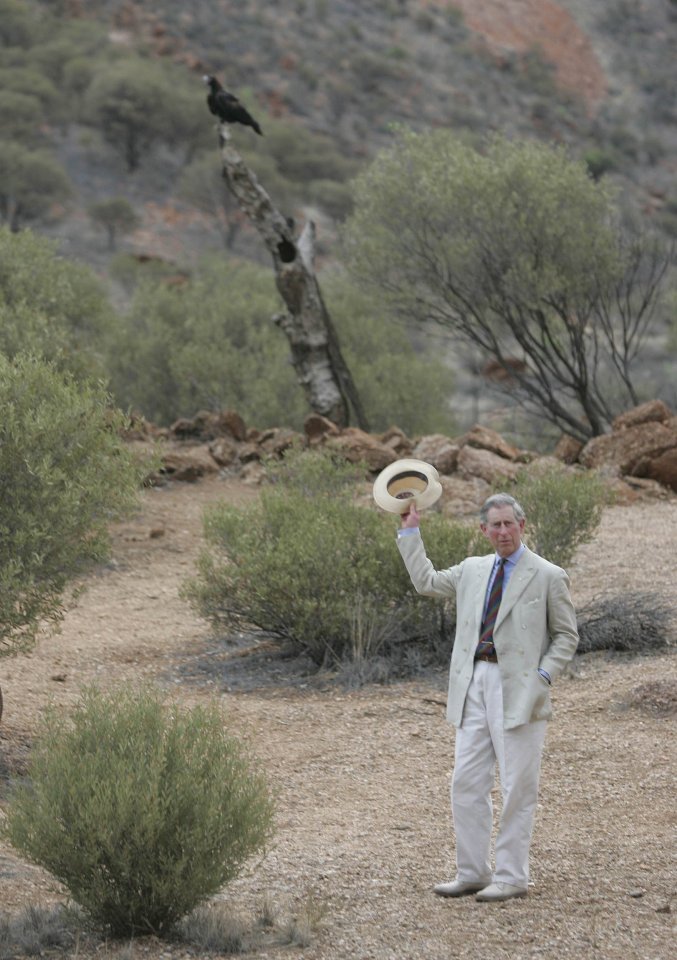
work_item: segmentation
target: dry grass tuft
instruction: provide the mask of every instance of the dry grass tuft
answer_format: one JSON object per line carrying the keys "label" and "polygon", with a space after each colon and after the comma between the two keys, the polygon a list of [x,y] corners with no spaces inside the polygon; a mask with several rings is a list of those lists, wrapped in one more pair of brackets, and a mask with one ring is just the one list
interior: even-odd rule
{"label": "dry grass tuft", "polygon": [[673,679],[665,679],[646,682],[638,685],[633,688],[626,702],[628,707],[636,708],[653,717],[669,717],[677,714],[677,682]]}

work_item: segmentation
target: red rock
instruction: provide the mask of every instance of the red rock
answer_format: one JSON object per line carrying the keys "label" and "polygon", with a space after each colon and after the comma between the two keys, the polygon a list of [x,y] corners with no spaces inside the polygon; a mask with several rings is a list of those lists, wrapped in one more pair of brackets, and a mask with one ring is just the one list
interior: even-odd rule
{"label": "red rock", "polygon": [[672,415],[670,409],[662,400],[656,399],[644,403],[616,417],[612,424],[612,431],[617,432],[641,424],[655,421],[664,423],[670,419]]}
{"label": "red rock", "polygon": [[394,451],[380,442],[376,437],[357,428],[347,428],[338,436],[332,436],[327,439],[326,446],[341,453],[349,462],[356,463],[364,461],[371,472],[381,471],[384,467],[398,459]]}
{"label": "red rock", "polygon": [[447,475],[453,473],[456,468],[459,454],[459,446],[446,436],[441,434],[433,434],[421,437],[412,451],[412,457],[429,463],[437,469],[440,474]]}
{"label": "red rock", "polygon": [[463,446],[459,453],[457,467],[459,475],[466,478],[475,477],[480,478],[491,484],[502,478],[513,480],[521,467],[489,450],[475,448],[471,446]]}
{"label": "red rock", "polygon": [[218,468],[206,445],[197,445],[173,449],[163,452],[161,456],[161,474],[175,480],[194,482],[204,475],[217,472]]}
{"label": "red rock", "polygon": [[559,460],[567,464],[572,464],[576,462],[584,445],[582,442],[566,434],[563,434],[557,444],[553,452],[553,456]]}
{"label": "red rock", "polygon": [[467,446],[488,451],[509,460],[516,460],[520,455],[519,449],[507,443],[499,433],[490,428],[476,424],[473,428],[454,442],[461,448]]}
{"label": "red rock", "polygon": [[629,427],[614,433],[592,438],[585,446],[579,456],[579,462],[588,469],[609,465],[617,466],[622,474],[645,473],[646,464],[677,445],[677,431],[670,429],[667,425],[654,421],[650,421]]}
{"label": "red rock", "polygon": [[677,445],[649,462],[645,472],[645,476],[650,479],[657,481],[664,486],[676,492],[677,492]]}
{"label": "red rock", "polygon": [[338,436],[341,432],[337,425],[327,418],[316,413],[312,413],[305,418],[304,425],[304,430],[305,434],[308,439],[309,444],[314,445],[321,442],[328,436]]}

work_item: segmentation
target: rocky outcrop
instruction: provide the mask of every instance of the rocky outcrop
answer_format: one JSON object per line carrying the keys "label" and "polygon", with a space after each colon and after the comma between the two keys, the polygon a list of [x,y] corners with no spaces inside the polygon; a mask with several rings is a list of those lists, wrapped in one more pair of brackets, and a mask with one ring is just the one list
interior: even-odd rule
{"label": "rocky outcrop", "polygon": [[237,475],[249,484],[261,484],[267,476],[267,465],[293,447],[313,449],[322,447],[352,463],[366,465],[365,490],[380,471],[395,460],[412,457],[428,462],[437,468],[444,492],[437,509],[455,515],[474,513],[493,487],[511,483],[523,468],[535,472],[556,466],[570,470],[593,469],[599,472],[613,493],[616,503],[631,503],[640,498],[669,496],[669,491],[677,491],[677,418],[663,402],[655,399],[617,417],[609,434],[590,440],[585,446],[570,437],[562,436],[551,455],[545,456],[514,446],[493,429],[478,424],[457,438],[437,433],[411,439],[396,425],[381,434],[371,434],[354,427],[339,429],[332,421],[313,413],[306,418],[303,435],[287,428],[249,429],[236,411],[200,412],[193,418],[177,420],[169,429],[159,429],[140,419],[133,421],[126,434],[128,440],[141,449],[152,443],[159,452],[162,467],[151,479],[155,482],[171,480],[194,481],[219,471]]}
{"label": "rocky outcrop", "polygon": [[677,492],[677,419],[662,401],[654,400],[641,405],[614,419],[611,433],[591,439],[579,453],[578,462],[588,469],[603,469],[616,472],[618,476],[644,478],[656,481]]}
{"label": "rocky outcrop", "polygon": [[460,450],[459,445],[453,442],[446,436],[439,434],[433,434],[421,438],[411,451],[411,456],[429,463],[435,467],[440,474],[447,475],[453,473],[457,467]]}
{"label": "rocky outcrop", "polygon": [[398,456],[392,448],[382,443],[378,438],[359,429],[350,427],[342,430],[338,436],[331,436],[326,439],[325,446],[330,449],[340,453],[351,463],[365,462],[370,471],[379,472],[389,464],[397,460]]}

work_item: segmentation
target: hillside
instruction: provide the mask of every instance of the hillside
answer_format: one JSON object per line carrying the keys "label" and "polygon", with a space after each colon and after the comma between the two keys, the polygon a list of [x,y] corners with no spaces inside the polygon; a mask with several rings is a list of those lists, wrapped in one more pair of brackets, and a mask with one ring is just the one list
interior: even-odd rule
{"label": "hillside", "polygon": [[[448,126],[472,136],[495,130],[513,135],[535,136],[568,144],[576,155],[587,157],[594,170],[612,177],[640,210],[674,235],[677,231],[675,179],[676,130],[673,92],[677,81],[677,10],[671,1],[609,0],[590,5],[580,0],[383,0],[365,6],[354,0],[298,0],[294,3],[272,3],[260,0],[182,3],[135,0],[62,0],[64,15],[106,25],[110,42],[122,53],[138,48],[193,75],[196,86],[203,71],[217,73],[259,113],[329,137],[344,156],[363,163],[392,138],[392,124],[403,123],[419,129]],[[58,153],[79,189],[68,216],[56,230],[77,256],[97,256],[82,210],[98,193],[121,193],[143,211],[143,226],[129,241],[133,249],[185,259],[217,241],[209,225],[176,202],[175,187],[181,165],[176,152],[153,152],[132,178],[103,155],[83,149],[83,132],[73,129],[58,141]],[[251,256],[259,251],[243,231],[240,250]]]}

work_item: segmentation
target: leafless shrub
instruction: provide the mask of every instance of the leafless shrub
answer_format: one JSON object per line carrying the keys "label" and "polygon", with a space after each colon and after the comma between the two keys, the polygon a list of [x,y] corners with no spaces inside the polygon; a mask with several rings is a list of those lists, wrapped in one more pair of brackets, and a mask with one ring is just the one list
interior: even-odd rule
{"label": "leafless shrub", "polygon": [[626,702],[628,707],[636,708],[654,717],[667,717],[677,714],[677,682],[671,679],[655,680],[643,683],[633,688]]}
{"label": "leafless shrub", "polygon": [[595,598],[579,612],[578,625],[580,639],[578,653],[605,650],[636,653],[652,652],[666,648],[671,643],[672,611],[668,604],[657,594],[649,592],[631,592],[623,594]]}
{"label": "leafless shrub", "polygon": [[24,956],[42,956],[47,950],[55,948],[68,948],[74,944],[75,934],[71,919],[62,905],[47,907],[30,904],[15,916],[0,914],[0,960],[4,960]]}
{"label": "leafless shrub", "polygon": [[242,954],[251,949],[252,928],[243,917],[231,910],[226,904],[216,903],[198,907],[180,923],[178,932],[180,939],[197,947],[200,951],[224,954]]}
{"label": "leafless shrub", "polygon": [[265,896],[255,916],[247,918],[229,904],[217,901],[202,905],[194,910],[177,927],[175,932],[178,939],[193,946],[206,953],[233,955],[252,953],[266,946],[309,946],[327,911],[326,905],[311,893],[306,893],[295,911],[281,913],[270,897]]}

